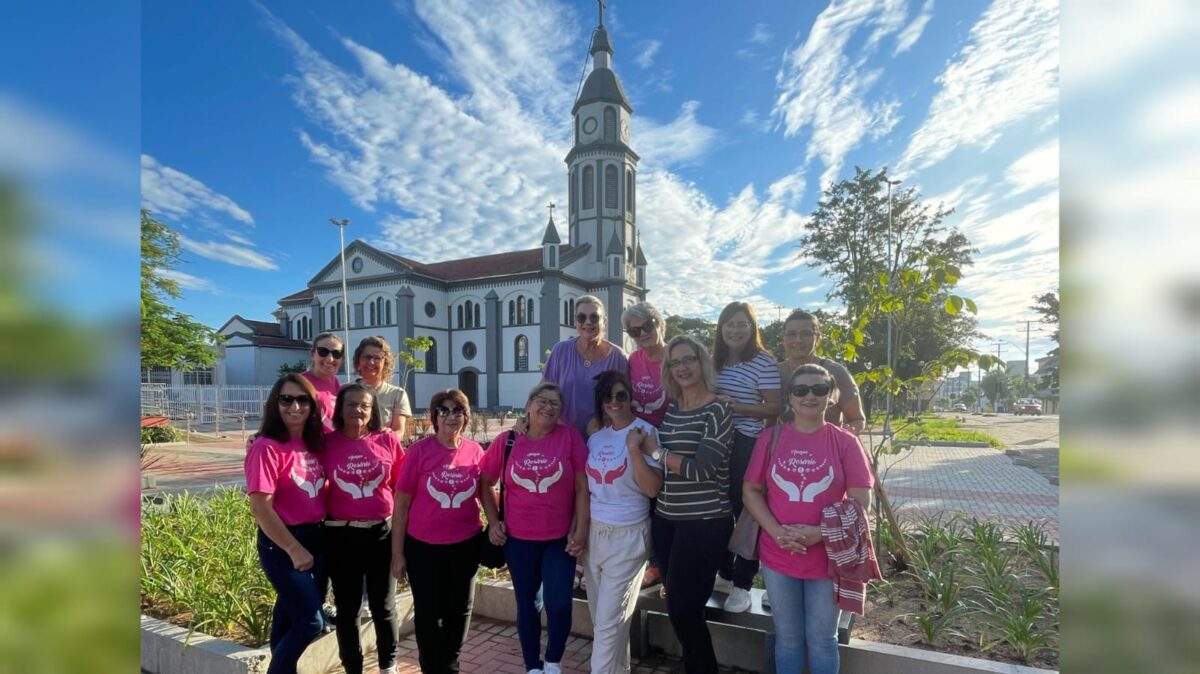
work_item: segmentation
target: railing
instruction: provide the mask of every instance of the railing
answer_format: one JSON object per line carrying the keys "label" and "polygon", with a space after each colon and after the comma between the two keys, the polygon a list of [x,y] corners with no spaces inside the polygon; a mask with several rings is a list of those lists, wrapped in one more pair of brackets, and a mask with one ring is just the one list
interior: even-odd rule
{"label": "railing", "polygon": [[173,386],[158,384],[141,384],[141,416],[165,416],[177,423],[189,423],[193,426],[215,424],[218,431],[222,422],[228,423],[232,420],[257,419],[260,415],[270,391],[269,387],[257,386],[213,386],[209,385]]}

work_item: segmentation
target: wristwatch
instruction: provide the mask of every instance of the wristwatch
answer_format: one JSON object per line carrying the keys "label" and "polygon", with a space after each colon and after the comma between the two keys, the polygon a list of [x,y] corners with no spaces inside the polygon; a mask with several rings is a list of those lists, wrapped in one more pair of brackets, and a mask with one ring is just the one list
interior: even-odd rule
{"label": "wristwatch", "polygon": [[661,463],[667,452],[666,447],[659,446],[650,454],[651,458],[655,461]]}

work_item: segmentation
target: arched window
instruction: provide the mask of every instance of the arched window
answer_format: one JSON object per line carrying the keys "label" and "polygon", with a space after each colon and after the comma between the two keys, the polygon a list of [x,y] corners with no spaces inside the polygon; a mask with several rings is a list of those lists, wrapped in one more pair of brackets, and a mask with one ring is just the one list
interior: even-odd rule
{"label": "arched window", "polygon": [[549,258],[548,260],[549,264],[548,266],[552,268],[556,266],[555,253],[555,247],[551,246],[549,250]]}
{"label": "arched window", "polygon": [[616,113],[614,108],[610,107],[606,107],[603,112],[603,136],[605,142],[616,142]]}
{"label": "arched window", "polygon": [[582,195],[583,193],[582,206],[583,209],[590,209],[595,207],[595,173],[592,166],[584,166],[582,173]]}
{"label": "arched window", "polygon": [[424,364],[425,362],[424,372],[429,373],[437,373],[437,344],[435,339],[431,338],[431,346],[425,353]]}
{"label": "arched window", "polygon": [[483,324],[480,319],[480,305],[476,303],[473,306],[473,327],[479,327]]}
{"label": "arched window", "polygon": [[534,315],[534,300],[531,298],[527,300],[527,321],[531,324],[535,322]]}
{"label": "arched window", "polygon": [[462,304],[457,307],[457,327],[460,329],[464,328],[464,308]]}
{"label": "arched window", "polygon": [[514,325],[516,321],[516,309],[514,301],[510,300],[508,304],[508,325]]}
{"label": "arched window", "polygon": [[336,316],[337,316],[335,303],[329,306],[328,317],[328,325],[331,330],[337,328]]}
{"label": "arched window", "polygon": [[574,325],[575,305],[575,299],[571,298],[569,301],[569,307],[567,325]]}
{"label": "arched window", "polygon": [[617,191],[618,181],[618,172],[616,166],[610,165],[605,168],[605,208],[617,209],[618,205]]}
{"label": "arched window", "polygon": [[526,324],[526,314],[525,299],[523,295],[518,297],[517,301],[517,318],[518,324]]}
{"label": "arched window", "polygon": [[569,208],[569,213],[572,215],[577,215],[578,211],[578,193],[577,189],[578,175],[578,171],[573,168],[570,173]]}
{"label": "arched window", "polygon": [[390,299],[386,303],[386,316],[385,325],[392,325],[392,303]]}
{"label": "arched window", "polygon": [[529,367],[528,362],[528,338],[524,335],[520,335],[516,338],[514,347],[515,357],[515,364],[514,369],[517,371],[528,371]]}
{"label": "arched window", "polygon": [[626,212],[631,213],[633,212],[633,173],[631,169],[626,169],[626,180],[625,203],[625,208]]}
{"label": "arched window", "polygon": [[575,144],[579,144],[580,135],[581,117],[576,115],[575,132]]}
{"label": "arched window", "polygon": [[377,324],[376,307],[376,303],[372,302],[369,307],[369,325],[373,326]]}
{"label": "arched window", "polygon": [[569,317],[569,308],[568,303],[565,299],[563,302],[562,315],[562,325],[569,325],[570,322]]}

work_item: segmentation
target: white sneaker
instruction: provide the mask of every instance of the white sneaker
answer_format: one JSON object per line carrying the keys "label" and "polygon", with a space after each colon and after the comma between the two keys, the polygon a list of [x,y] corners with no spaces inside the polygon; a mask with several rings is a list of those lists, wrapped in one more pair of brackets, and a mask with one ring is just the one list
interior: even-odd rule
{"label": "white sneaker", "polygon": [[765,589],[761,597],[761,605],[762,609],[766,610],[770,610],[771,606],[769,599],[768,594]]}
{"label": "white sneaker", "polygon": [[727,612],[732,613],[739,613],[747,611],[751,605],[751,598],[748,590],[734,587],[730,592],[724,603],[723,609]]}
{"label": "white sneaker", "polygon": [[539,668],[534,668],[536,669],[531,669],[527,671],[527,674],[544,674],[544,670]]}
{"label": "white sneaker", "polygon": [[714,593],[721,592],[728,594],[732,591],[733,587],[732,580],[723,579],[720,575],[717,575],[714,583],[713,590]]}
{"label": "white sneaker", "polygon": [[556,663],[546,662],[542,671],[546,674],[561,674],[561,668],[560,663]]}

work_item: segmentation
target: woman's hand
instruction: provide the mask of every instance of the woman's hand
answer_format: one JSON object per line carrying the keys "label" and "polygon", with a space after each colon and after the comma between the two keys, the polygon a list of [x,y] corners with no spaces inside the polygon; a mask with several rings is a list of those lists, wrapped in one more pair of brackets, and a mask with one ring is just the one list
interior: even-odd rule
{"label": "woman's hand", "polygon": [[500,546],[505,544],[507,538],[506,533],[506,526],[504,522],[499,522],[493,525],[489,525],[488,530],[488,537],[490,542],[494,545]]}
{"label": "woman's hand", "polygon": [[527,418],[523,417],[515,422],[511,429],[517,436],[523,436],[527,434],[529,426]]}
{"label": "woman's hand", "polygon": [[298,571],[306,571],[310,569],[314,566],[314,557],[307,549],[298,545],[296,549],[288,552],[294,567]]}
{"label": "woman's hand", "polygon": [[407,568],[406,567],[406,560],[404,556],[393,554],[391,564],[391,575],[398,581],[404,581]]}
{"label": "woman's hand", "polygon": [[803,545],[810,546],[819,542],[822,538],[820,528],[812,525],[793,524],[791,525],[783,525],[787,535]]}
{"label": "woman's hand", "polygon": [[578,558],[583,554],[586,549],[588,535],[588,531],[587,527],[578,527],[568,535],[566,551],[571,557]]}
{"label": "woman's hand", "polygon": [[597,418],[593,416],[589,421],[587,428],[587,433],[589,436],[599,431],[602,427],[601,423]]}
{"label": "woman's hand", "polygon": [[716,400],[727,404],[731,406],[737,402],[730,396],[725,394],[716,394],[715,397]]}
{"label": "woman's hand", "polygon": [[631,453],[636,453],[641,451],[641,446],[645,439],[646,435],[645,431],[640,427],[634,426],[626,435],[626,444],[627,450]]}

